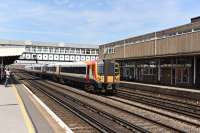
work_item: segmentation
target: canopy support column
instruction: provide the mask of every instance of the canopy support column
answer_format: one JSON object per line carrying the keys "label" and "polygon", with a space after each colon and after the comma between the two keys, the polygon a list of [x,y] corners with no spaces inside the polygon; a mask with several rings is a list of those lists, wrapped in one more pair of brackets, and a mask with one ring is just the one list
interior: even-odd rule
{"label": "canopy support column", "polygon": [[4,73],[3,75],[4,72],[3,69],[4,66],[3,63],[3,56],[1,59],[1,81],[3,78]]}

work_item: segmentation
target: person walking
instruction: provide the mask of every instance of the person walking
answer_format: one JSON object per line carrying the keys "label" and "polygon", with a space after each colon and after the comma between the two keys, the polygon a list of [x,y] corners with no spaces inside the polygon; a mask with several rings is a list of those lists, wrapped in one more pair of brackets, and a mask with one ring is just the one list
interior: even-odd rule
{"label": "person walking", "polygon": [[5,85],[4,83],[5,87],[7,87],[8,82],[10,78],[10,73],[9,69],[6,69],[5,72],[6,78]]}

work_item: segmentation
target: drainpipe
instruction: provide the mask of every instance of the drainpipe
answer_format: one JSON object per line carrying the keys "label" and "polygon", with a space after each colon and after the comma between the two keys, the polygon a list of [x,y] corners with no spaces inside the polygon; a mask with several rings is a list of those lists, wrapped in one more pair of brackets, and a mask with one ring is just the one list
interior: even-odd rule
{"label": "drainpipe", "polygon": [[157,44],[157,33],[155,31],[155,37],[154,50],[154,54],[156,57],[157,53],[157,48],[156,50]]}

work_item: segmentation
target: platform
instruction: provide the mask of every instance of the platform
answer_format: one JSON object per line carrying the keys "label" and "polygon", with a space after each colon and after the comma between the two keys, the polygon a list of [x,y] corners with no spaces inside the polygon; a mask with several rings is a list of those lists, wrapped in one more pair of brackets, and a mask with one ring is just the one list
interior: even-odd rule
{"label": "platform", "polygon": [[13,85],[7,85],[9,86],[5,88],[4,85],[0,85],[0,132],[3,133],[15,133],[16,131],[21,133],[25,133],[29,132],[34,133],[35,131],[30,120],[27,116],[22,104],[20,102],[20,98],[16,91],[13,87]]}
{"label": "platform", "polygon": [[52,117],[44,108],[44,107],[39,104],[38,101],[33,98],[33,93],[32,95],[28,92],[26,87],[22,84],[18,83],[17,81],[13,80],[12,82],[14,83],[10,84],[6,87],[1,83],[0,86],[0,133],[17,133],[15,132],[24,133],[54,133],[56,132],[63,133],[67,131],[61,127],[56,120],[52,118]]}
{"label": "platform", "polygon": [[164,94],[174,96],[185,98],[193,99],[194,100],[198,100],[199,102],[200,98],[200,87],[199,90],[195,88],[195,89],[182,88],[178,87],[166,86],[161,85],[147,84],[135,82],[120,81],[120,86],[122,87],[126,87],[139,90],[147,91],[155,93]]}

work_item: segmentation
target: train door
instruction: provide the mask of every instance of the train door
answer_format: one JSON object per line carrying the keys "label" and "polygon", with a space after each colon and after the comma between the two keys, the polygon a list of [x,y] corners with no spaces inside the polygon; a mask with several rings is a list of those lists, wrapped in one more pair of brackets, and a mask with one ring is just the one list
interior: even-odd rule
{"label": "train door", "polygon": [[90,65],[87,65],[87,69],[86,74],[87,72],[86,76],[86,79],[89,80],[90,70]]}
{"label": "train door", "polygon": [[90,64],[88,65],[87,66],[87,76],[86,74],[88,80],[89,79],[94,79],[95,75],[94,77],[94,67],[96,67],[91,64]]}
{"label": "train door", "polygon": [[91,66],[92,70],[92,75],[93,79],[96,79],[96,74],[97,76],[96,69],[96,64],[92,64]]}

